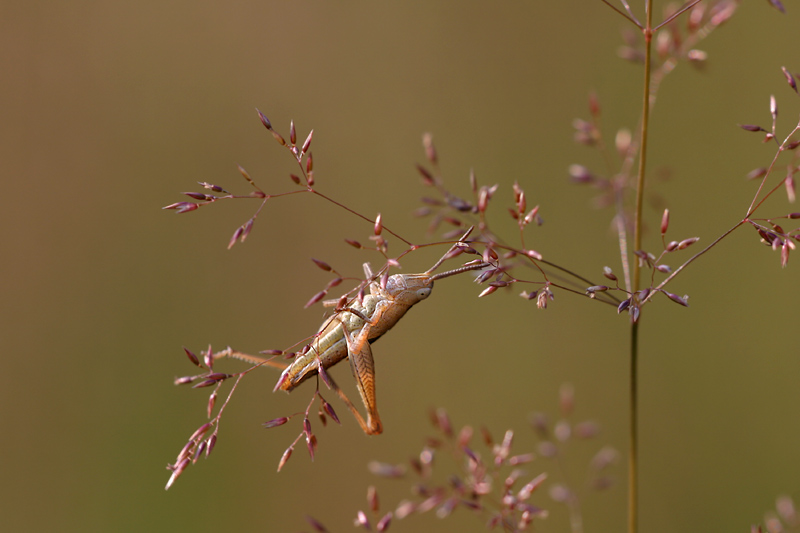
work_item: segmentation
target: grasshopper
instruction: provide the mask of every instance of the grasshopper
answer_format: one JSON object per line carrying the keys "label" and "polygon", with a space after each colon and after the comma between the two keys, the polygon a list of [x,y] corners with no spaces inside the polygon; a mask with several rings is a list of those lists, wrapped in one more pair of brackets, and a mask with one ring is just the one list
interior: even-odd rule
{"label": "grasshopper", "polygon": [[[387,277],[383,275],[384,269],[376,275],[372,273],[369,263],[364,263],[364,269],[369,285],[369,293],[360,298],[355,298],[324,321],[314,339],[288,366],[272,360],[227,349],[213,357],[231,357],[257,364],[264,364],[284,369],[273,390],[290,392],[307,379],[315,375],[320,375],[328,386],[342,399],[366,434],[373,435],[382,433],[382,426],[376,403],[375,382],[375,370],[371,344],[392,328],[407,312],[410,308],[430,295],[435,281],[447,277],[464,272],[482,269],[490,265],[482,261],[470,262],[459,268],[436,274],[432,273],[458,248],[464,246],[470,229],[427,271],[417,274],[395,274]],[[325,371],[347,357],[349,361],[359,394],[366,409],[366,421],[340,388]]]}

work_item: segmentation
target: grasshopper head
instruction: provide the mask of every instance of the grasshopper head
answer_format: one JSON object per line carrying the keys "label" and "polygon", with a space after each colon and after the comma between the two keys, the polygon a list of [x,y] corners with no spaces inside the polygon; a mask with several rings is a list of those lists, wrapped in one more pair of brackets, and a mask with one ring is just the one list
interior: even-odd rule
{"label": "grasshopper head", "polygon": [[420,274],[396,274],[389,277],[386,284],[386,291],[390,294],[394,296],[394,302],[401,305],[411,306],[427,298],[431,293],[434,281],[432,277],[426,273]]}

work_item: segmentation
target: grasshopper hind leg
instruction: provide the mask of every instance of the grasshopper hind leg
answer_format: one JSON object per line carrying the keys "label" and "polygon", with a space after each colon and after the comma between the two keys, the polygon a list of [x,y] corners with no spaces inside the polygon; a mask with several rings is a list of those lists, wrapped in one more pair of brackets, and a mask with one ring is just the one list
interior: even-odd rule
{"label": "grasshopper hind leg", "polygon": [[334,384],[334,391],[340,396],[354,416],[365,433],[369,435],[376,435],[382,433],[382,425],[376,403],[374,362],[368,337],[371,328],[368,322],[358,333],[355,337],[345,330],[345,339],[347,343],[348,355],[352,372],[356,380],[357,389],[367,412],[366,422],[358,411],[341,390]]}
{"label": "grasshopper hind leg", "polygon": [[382,433],[382,425],[376,411],[374,417],[368,414],[367,421],[365,421],[361,414],[334,380],[332,376],[328,375],[328,382],[330,387],[345,404],[356,420],[364,433],[368,435],[377,435]]}

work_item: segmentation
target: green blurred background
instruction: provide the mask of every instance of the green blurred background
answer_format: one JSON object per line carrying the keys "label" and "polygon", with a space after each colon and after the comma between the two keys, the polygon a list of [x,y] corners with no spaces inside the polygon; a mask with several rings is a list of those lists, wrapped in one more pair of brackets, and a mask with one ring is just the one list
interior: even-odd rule
{"label": "green blurred background", "polygon": [[[348,531],[370,484],[376,482],[386,510],[408,495],[408,483],[376,480],[365,469],[369,459],[400,463],[418,452],[430,430],[427,413],[431,407],[447,407],[456,425],[486,425],[498,438],[506,428],[516,428],[519,452],[535,447],[527,419],[534,410],[557,416],[558,388],[567,381],[576,387],[578,419],[597,419],[605,430],[599,438],[573,447],[566,464],[576,480],[595,451],[606,442],[624,453],[627,445],[627,321],[608,308],[562,293],[546,312],[510,293],[476,300],[479,289],[462,277],[439,283],[433,296],[376,345],[379,403],[386,433],[367,439],[337,400],[343,426],[317,430],[321,445],[313,465],[301,447],[279,475],[274,468],[298,425],[264,431],[259,423],[303,408],[313,385],[288,395],[269,392],[278,374],[268,369],[247,378],[228,409],[213,458],[189,469],[168,493],[165,467],[204,418],[206,393],[172,386],[172,377],[193,372],[180,347],[231,346],[247,351],[285,347],[316,331],[322,310],[301,307],[329,278],[308,260],[315,256],[352,275],[369,256],[343,244],[344,237],[365,240],[372,228],[310,195],[271,201],[247,242],[226,251],[227,240],[256,204],[228,203],[181,216],[159,210],[204,180],[247,192],[235,166],[240,163],[269,192],[290,190],[291,159],[263,129],[253,109],[259,107],[284,134],[294,118],[301,138],[314,127],[313,151],[318,188],[366,214],[383,213],[385,223],[416,242],[424,242],[426,222],[410,215],[424,191],[412,164],[422,160],[421,134],[432,131],[450,187],[466,195],[470,167],[482,183],[500,183],[497,224],[517,179],[547,222],[528,237],[545,256],[596,278],[604,264],[619,270],[608,212],[591,209],[591,190],[569,184],[565,169],[574,162],[600,167],[597,153],[572,143],[571,121],[587,115],[587,93],[598,91],[607,136],[621,126],[634,127],[639,106],[640,70],[616,58],[624,21],[599,2],[437,2],[6,2],[0,9],[1,71],[0,167],[6,199],[0,212],[3,249],[2,345],[3,359],[0,514],[6,531],[310,530],[302,515],[311,514],[336,531]],[[796,338],[797,259],[784,270],[751,230],[741,230],[678,279],[672,290],[692,295],[690,309],[663,303],[648,308],[642,325],[641,394],[641,531],[747,531],[782,493],[800,495],[798,352]],[[670,167],[673,178],[651,183],[672,210],[671,236],[712,240],[743,214],[755,187],[743,175],[769,162],[775,149],[738,129],[736,123],[769,123],[768,96],[777,94],[786,132],[799,107],[779,70],[782,64],[797,72],[797,13],[781,16],[764,2],[747,2],[733,20],[700,45],[711,54],[705,73],[683,65],[665,82],[653,119],[651,169]],[[582,500],[587,531],[622,531],[625,519],[625,461],[616,466],[617,486]],[[462,510],[449,520],[413,517],[392,526],[395,531],[483,530],[482,522]],[[542,491],[534,502],[552,510],[540,531],[566,531],[565,513]],[[404,266],[410,272],[426,269],[439,251],[413,255]],[[528,466],[529,475],[556,471],[543,459]],[[781,198],[768,213],[790,211]],[[351,388],[348,370],[333,373]],[[658,212],[646,212],[651,227],[657,227]]]}

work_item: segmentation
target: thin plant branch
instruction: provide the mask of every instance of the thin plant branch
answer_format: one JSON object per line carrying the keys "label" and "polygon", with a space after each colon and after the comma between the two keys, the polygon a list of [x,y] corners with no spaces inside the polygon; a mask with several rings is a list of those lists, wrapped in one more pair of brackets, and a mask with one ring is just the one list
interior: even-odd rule
{"label": "thin plant branch", "polygon": [[679,16],[686,11],[690,9],[700,2],[700,0],[695,0],[692,2],[688,2],[676,12],[656,26],[652,31],[655,32],[657,31],[674,20]]}

